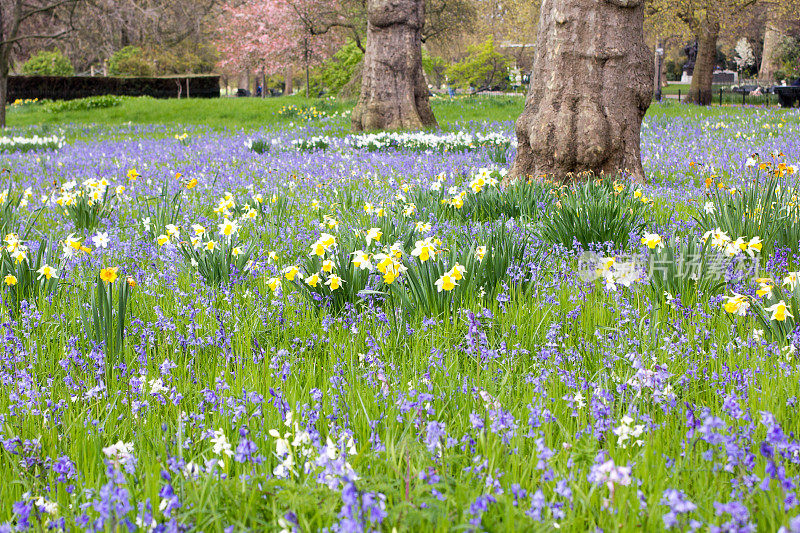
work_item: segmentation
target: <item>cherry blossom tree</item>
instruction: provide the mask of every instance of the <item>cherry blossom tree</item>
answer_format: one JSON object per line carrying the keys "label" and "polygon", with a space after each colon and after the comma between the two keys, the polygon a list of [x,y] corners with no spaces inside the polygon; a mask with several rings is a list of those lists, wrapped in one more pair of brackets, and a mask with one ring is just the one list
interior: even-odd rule
{"label": "cherry blossom tree", "polygon": [[220,67],[225,70],[246,71],[255,70],[263,76],[280,72],[291,66],[302,64],[308,69],[309,65],[330,56],[339,40],[338,35],[333,29],[342,26],[337,20],[337,12],[332,9],[333,2],[318,0],[247,0],[243,2],[230,2],[223,6],[217,45],[221,57]]}

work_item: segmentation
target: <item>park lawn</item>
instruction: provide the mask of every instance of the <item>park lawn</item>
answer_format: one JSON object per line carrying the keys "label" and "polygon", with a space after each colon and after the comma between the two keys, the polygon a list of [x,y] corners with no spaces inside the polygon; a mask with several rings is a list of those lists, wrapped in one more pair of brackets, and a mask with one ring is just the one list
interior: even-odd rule
{"label": "park lawn", "polygon": [[[124,98],[119,106],[114,107],[81,111],[49,112],[46,104],[35,104],[8,108],[7,124],[11,128],[28,130],[32,133],[49,134],[56,128],[67,128],[66,139],[97,139],[97,135],[107,138],[110,130],[104,126],[158,125],[171,127],[151,132],[153,136],[166,135],[183,127],[204,127],[215,131],[234,130],[256,130],[274,127],[293,128],[303,123],[316,125],[331,124],[335,133],[344,134],[349,130],[349,113],[355,102],[330,99],[307,99],[301,96],[262,98],[179,99]],[[484,121],[498,122],[515,121],[524,107],[524,98],[520,95],[480,96],[435,97],[430,100],[441,129],[447,130],[452,125]],[[728,112],[715,105],[701,108],[668,102],[664,105],[650,107],[648,117],[685,117],[712,118]],[[796,113],[786,113],[787,120],[796,120]]]}

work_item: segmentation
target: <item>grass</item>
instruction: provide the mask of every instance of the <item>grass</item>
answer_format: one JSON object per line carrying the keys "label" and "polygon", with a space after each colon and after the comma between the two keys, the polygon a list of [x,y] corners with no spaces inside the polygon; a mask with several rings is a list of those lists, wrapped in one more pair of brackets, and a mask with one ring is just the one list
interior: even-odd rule
{"label": "grass", "polygon": [[[255,130],[269,127],[297,125],[300,121],[296,114],[289,113],[282,115],[280,111],[292,106],[302,109],[315,108],[326,115],[337,115],[350,110],[355,102],[326,99],[307,99],[301,96],[269,98],[240,98],[161,100],[146,98],[124,98],[119,106],[102,109],[79,111],[47,112],[44,105],[28,105],[9,108],[7,121],[10,128],[28,128],[44,134],[65,126],[80,138],[92,139],[97,132],[97,126],[168,125],[174,128],[198,126],[218,131],[233,130]],[[479,121],[515,121],[523,109],[525,98],[519,94],[499,97],[489,96],[468,97],[436,97],[432,99],[432,107],[441,127],[448,130],[451,124]],[[648,113],[652,117],[698,116],[713,117],[723,112],[715,105],[705,108],[690,106],[665,105],[651,107]],[[347,129],[350,122],[344,117],[329,118],[332,124]],[[737,102],[726,95],[726,101]]]}
{"label": "grass", "polygon": [[[730,519],[715,503],[741,502],[756,530],[776,531],[798,514],[783,501],[796,491],[771,478],[766,443],[780,437],[762,413],[771,413],[792,445],[775,444],[774,460],[790,480],[800,475],[794,455],[800,420],[796,415],[797,358],[780,349],[785,339],[754,340],[757,317],[725,315],[716,294],[698,294],[696,305],[670,305],[644,281],[612,291],[579,279],[577,254],[537,240],[528,220],[440,218],[438,201],[403,214],[416,187],[427,189],[440,170],[448,172],[441,191],[466,190],[472,171],[491,164],[487,153],[415,155],[278,151],[258,154],[241,149],[250,130],[270,125],[288,129],[298,118],[278,116],[283,105],[323,105],[300,99],[210,101],[127,101],[115,108],[51,116],[50,128],[86,121],[74,129],[84,141],[36,161],[24,154],[4,160],[18,178],[14,192],[32,186],[29,206],[14,204],[2,215],[12,224],[33,219],[34,235],[63,240],[70,234],[94,249],[61,264],[55,290],[11,315],[5,299],[0,304],[4,340],[0,363],[0,522],[22,527],[25,512],[32,529],[44,531],[62,517],[68,530],[120,531],[153,520],[172,529],[280,531],[289,516],[301,532],[331,528],[351,516],[364,530],[394,531],[659,531],[665,529],[665,491],[678,488],[697,508],[677,521],[684,530],[691,518],[709,527]],[[310,246],[326,231],[375,255],[407,232],[422,239],[415,222],[431,223],[440,248],[458,252],[486,242],[483,230],[507,225],[509,242],[525,241],[531,251],[506,272],[496,295],[474,295],[434,316],[390,297],[377,272],[371,275],[373,292],[336,311],[317,298],[300,296],[284,278],[284,267],[306,264]],[[731,180],[743,179],[738,159],[764,146],[793,146],[789,125],[764,138],[760,109],[686,107],[672,103],[651,107],[651,141],[676,144],[687,122],[701,158],[721,153],[734,162],[722,169]],[[207,284],[173,245],[198,235],[193,223],[209,228],[201,241],[220,240],[216,225],[227,217],[242,223],[239,239],[255,248],[257,267],[218,284]],[[109,248],[98,247],[57,202],[40,203],[67,182],[94,176],[125,187],[98,230],[109,233]],[[688,200],[708,174],[687,165],[685,152],[664,152],[667,170],[690,175],[682,197],[658,196],[644,214],[647,230],[671,235],[694,230],[700,204]],[[92,340],[82,317],[92,306],[100,268],[120,266],[118,284],[134,282],[126,310],[107,305],[108,324],[127,314],[125,340],[112,351]],[[522,108],[521,98],[434,100],[440,123],[513,120]],[[134,118],[149,124],[201,125],[220,130],[246,128],[249,132],[208,137],[201,130],[180,143],[170,137],[175,126],[154,127],[155,142],[106,143],[95,139]],[[631,483],[589,480],[608,460],[631,469]],[[622,441],[615,432],[626,415],[644,427],[640,443]],[[165,179],[165,200],[181,206],[158,216],[141,205],[156,200]],[[285,463],[280,438],[290,442],[298,473],[284,477],[276,467]],[[174,215],[182,236],[163,246],[155,243]],[[11,112],[32,126],[49,116],[32,107]],[[254,222],[242,215],[258,193],[264,201]],[[364,233],[379,226],[387,233],[381,244],[366,244]],[[447,304],[449,296],[427,283],[425,296]],[[107,450],[118,441],[132,444],[131,457]],[[34,505],[38,497],[59,504],[56,515]],[[237,212],[213,213],[228,193]],[[144,215],[162,220],[150,233],[142,231]],[[765,258],[779,284],[786,268]],[[644,252],[637,234],[622,252]],[[531,275],[536,282],[526,291],[513,281]],[[386,208],[385,217],[364,210],[365,202]],[[752,287],[731,284],[726,290],[752,294]],[[797,113],[774,112],[796,125]],[[176,170],[200,183],[175,180]],[[282,280],[284,289],[272,292],[273,277]],[[126,177],[133,167],[142,175],[133,182]],[[755,136],[745,143],[734,132]],[[3,298],[14,288],[2,282]]]}

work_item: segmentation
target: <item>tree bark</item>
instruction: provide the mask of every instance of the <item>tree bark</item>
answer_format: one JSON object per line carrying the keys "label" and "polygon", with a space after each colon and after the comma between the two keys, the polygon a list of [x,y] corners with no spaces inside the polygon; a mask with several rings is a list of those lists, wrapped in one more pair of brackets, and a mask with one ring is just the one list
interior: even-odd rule
{"label": "tree bark", "polygon": [[762,56],[762,60],[758,75],[760,83],[772,84],[775,80],[775,75],[781,66],[778,57],[778,51],[783,40],[787,34],[784,20],[773,9],[768,18],[765,27],[764,42]]}
{"label": "tree bark", "polygon": [[293,90],[293,67],[290,65],[286,65],[284,72],[284,95],[291,95]]}
{"label": "tree bark", "polygon": [[504,180],[506,184],[520,177],[529,176],[570,181],[584,173],[611,174],[623,171],[636,181],[644,182],[640,151],[640,127],[653,95],[654,69],[651,53],[644,42],[643,23],[643,0],[544,0],[541,7],[532,75],[524,109],[516,123],[517,153],[512,169]]}
{"label": "tree bark", "polygon": [[368,0],[367,33],[366,51],[364,56],[360,97],[351,115],[353,131],[388,129],[417,129],[437,125],[428,98],[429,91],[424,77],[422,65],[421,37],[424,22],[425,0]]}
{"label": "tree bark", "polygon": [[238,85],[237,89],[244,89],[249,90],[250,80],[249,71],[241,72],[238,81]]}
{"label": "tree bark", "polygon": [[0,128],[4,129],[6,126],[6,114],[7,94],[8,74],[8,70],[0,68]]}
{"label": "tree bark", "polygon": [[717,42],[720,30],[719,22],[707,19],[701,23],[700,29],[697,37],[698,43],[698,51],[691,84],[687,98],[687,102],[705,106],[711,104],[713,97],[713,91],[712,86],[714,69],[716,65],[717,51]]}

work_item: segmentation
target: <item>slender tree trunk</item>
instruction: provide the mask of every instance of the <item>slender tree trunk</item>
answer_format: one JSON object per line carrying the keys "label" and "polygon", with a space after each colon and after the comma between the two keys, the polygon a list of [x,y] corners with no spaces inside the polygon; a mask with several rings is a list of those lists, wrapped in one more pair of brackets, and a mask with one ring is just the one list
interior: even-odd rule
{"label": "slender tree trunk", "polygon": [[237,89],[245,89],[249,90],[249,72],[244,71],[240,75],[238,81],[238,85]]}
{"label": "slender tree trunk", "polygon": [[0,67],[0,128],[4,129],[6,126],[6,111],[8,80],[8,69]]}
{"label": "slender tree trunk", "polygon": [[536,49],[530,85],[523,111],[516,123],[517,157],[504,183],[526,176],[553,178],[570,182],[584,172],[613,174],[624,170],[635,181],[644,181],[640,152],[640,124],[652,100],[654,77],[653,60],[643,38],[643,0],[544,0],[541,6]]}
{"label": "slender tree trunk", "polygon": [[687,102],[705,106],[711,104],[713,97],[712,81],[714,69],[716,65],[717,51],[717,42],[720,30],[719,21],[706,20],[702,23],[697,37],[698,43],[698,51],[690,88],[687,98]]}
{"label": "slender tree trunk", "polygon": [[284,95],[291,95],[293,90],[293,67],[290,65],[285,68],[284,73],[284,81],[285,79],[284,88]]}
{"label": "slender tree trunk", "polygon": [[775,82],[775,74],[780,68],[780,63],[778,57],[778,51],[783,40],[787,34],[786,31],[785,22],[775,10],[771,11],[765,26],[764,42],[762,56],[762,60],[758,76],[760,82],[769,84]]}
{"label": "slender tree trunk", "polygon": [[428,99],[429,91],[423,73],[422,63],[421,36],[424,20],[425,0],[368,0],[368,18],[366,51],[364,56],[360,97],[351,117],[353,131],[388,129],[416,129],[437,125]]}

